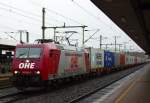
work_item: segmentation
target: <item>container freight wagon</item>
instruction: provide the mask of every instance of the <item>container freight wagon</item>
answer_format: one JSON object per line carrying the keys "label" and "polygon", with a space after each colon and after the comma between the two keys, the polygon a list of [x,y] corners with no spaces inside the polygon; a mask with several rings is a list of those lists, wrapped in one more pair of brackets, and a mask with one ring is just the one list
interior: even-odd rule
{"label": "container freight wagon", "polygon": [[132,63],[132,56],[130,55],[128,59],[128,65],[131,65]]}
{"label": "container freight wagon", "polygon": [[114,53],[115,60],[115,64],[114,65],[116,69],[119,69],[120,65],[120,53]]}
{"label": "container freight wagon", "polygon": [[141,64],[142,63],[146,62],[146,58],[144,56],[141,60]]}
{"label": "container freight wagon", "polygon": [[141,60],[141,58],[139,57],[137,57],[137,64],[139,64]]}
{"label": "container freight wagon", "polygon": [[115,64],[115,60],[114,53],[109,51],[104,51],[104,67],[106,71],[110,71],[114,68]]}
{"label": "container freight wagon", "polygon": [[125,67],[125,63],[126,59],[125,61],[126,58],[124,53],[120,53],[120,66],[121,68]]}
{"label": "container freight wagon", "polygon": [[[87,56],[88,52],[87,52],[82,48],[75,47],[63,45],[55,45],[60,48],[60,53],[61,53],[59,61],[58,70],[57,74],[58,78],[62,78],[67,77],[79,75],[88,73],[89,71],[88,64],[87,64],[89,60],[88,60]],[[53,79],[52,77],[51,79]]]}
{"label": "container freight wagon", "polygon": [[131,59],[131,63],[134,67],[134,60],[135,56],[130,56],[132,57]]}
{"label": "container freight wagon", "polygon": [[130,55],[129,54],[125,54],[125,64],[127,67],[130,63]]}
{"label": "container freight wagon", "polygon": [[137,62],[137,56],[134,56],[134,63],[136,66]]}
{"label": "container freight wagon", "polygon": [[104,66],[104,51],[99,49],[93,48],[87,48],[87,49],[89,53],[89,58],[91,70],[91,72],[102,72],[102,70]]}

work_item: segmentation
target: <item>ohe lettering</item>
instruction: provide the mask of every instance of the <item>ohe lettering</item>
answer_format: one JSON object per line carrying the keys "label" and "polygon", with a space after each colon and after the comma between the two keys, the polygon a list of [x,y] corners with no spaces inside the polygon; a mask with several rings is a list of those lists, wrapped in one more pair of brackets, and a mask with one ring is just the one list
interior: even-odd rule
{"label": "ohe lettering", "polygon": [[27,68],[33,69],[35,64],[36,63],[20,63],[19,66],[20,69]]}

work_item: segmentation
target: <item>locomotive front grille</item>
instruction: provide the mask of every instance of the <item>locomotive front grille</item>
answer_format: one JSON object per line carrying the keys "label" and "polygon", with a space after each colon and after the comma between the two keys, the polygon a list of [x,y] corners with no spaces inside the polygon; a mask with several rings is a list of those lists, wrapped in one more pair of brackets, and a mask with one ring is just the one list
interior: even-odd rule
{"label": "locomotive front grille", "polygon": [[13,80],[14,83],[18,85],[19,83],[19,85],[28,86],[38,86],[42,84],[42,81],[40,75],[14,75]]}

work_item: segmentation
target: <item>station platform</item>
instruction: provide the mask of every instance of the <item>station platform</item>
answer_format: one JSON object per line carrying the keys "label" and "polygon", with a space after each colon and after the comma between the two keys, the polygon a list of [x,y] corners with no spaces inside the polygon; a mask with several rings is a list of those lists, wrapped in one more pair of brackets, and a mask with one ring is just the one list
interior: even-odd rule
{"label": "station platform", "polygon": [[116,82],[102,90],[94,94],[79,103],[150,103],[150,63],[145,65],[144,66],[135,72],[124,78]]}
{"label": "station platform", "polygon": [[12,77],[12,73],[3,73],[5,74],[0,74],[0,89],[7,88],[7,87],[11,87],[10,77],[11,78]]}
{"label": "station platform", "polygon": [[150,103],[150,63],[148,64],[147,64],[142,68],[134,74],[135,75],[129,78],[124,83],[120,84],[120,86],[111,93],[112,94],[108,96],[107,99],[103,100],[103,102],[101,103]]}
{"label": "station platform", "polygon": [[10,78],[12,75],[12,73],[8,72],[10,73],[6,73],[2,74],[0,72],[0,79],[5,78]]}
{"label": "station platform", "polygon": [[[149,64],[145,66],[144,66],[137,76],[135,76],[133,80],[128,83],[127,84],[125,87],[119,88],[121,89],[119,94],[114,98],[114,100],[111,100],[111,97],[109,101],[106,102],[111,103],[150,103],[150,64]],[[113,94],[112,97],[113,98]]]}

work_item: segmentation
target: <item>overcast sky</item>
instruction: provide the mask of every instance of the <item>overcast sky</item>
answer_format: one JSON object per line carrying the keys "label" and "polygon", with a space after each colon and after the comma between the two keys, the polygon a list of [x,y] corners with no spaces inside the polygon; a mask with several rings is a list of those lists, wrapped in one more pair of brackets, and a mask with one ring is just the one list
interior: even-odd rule
{"label": "overcast sky", "polygon": [[[17,33],[8,33],[11,32],[16,32],[19,30],[25,30],[29,31],[30,35],[30,42],[32,42],[36,39],[38,39],[42,37],[42,32],[41,28],[42,22],[42,7],[46,7],[46,26],[63,26],[65,21],[66,26],[79,26],[84,25],[89,26],[85,29],[87,30],[91,30],[85,32],[85,41],[91,35],[96,32],[97,28],[100,31],[98,32],[92,37],[96,39],[92,39],[90,40],[84,45],[88,46],[99,47],[99,36],[102,35],[103,37],[107,37],[107,39],[103,39],[103,44],[110,43],[114,43],[114,36],[118,36],[117,41],[117,43],[122,44],[126,43],[126,47],[128,50],[131,49],[135,51],[142,51],[126,34],[118,27],[101,11],[89,0],[0,0],[0,18],[1,16],[0,23],[0,31],[1,33],[0,38],[6,38],[10,39],[10,35],[14,38],[18,40],[19,40],[19,34]],[[57,29],[57,31],[62,31],[62,32],[71,30],[72,31],[76,31],[79,32],[70,37],[72,38],[70,39],[79,39],[79,45],[81,45],[82,35],[82,30],[83,29],[80,28],[76,29]],[[53,29],[47,29],[46,32],[46,38],[53,38]],[[109,46],[109,48],[114,48],[113,46]],[[63,35],[59,33],[58,33],[57,35]],[[122,46],[122,49],[124,49],[124,46]]]}

